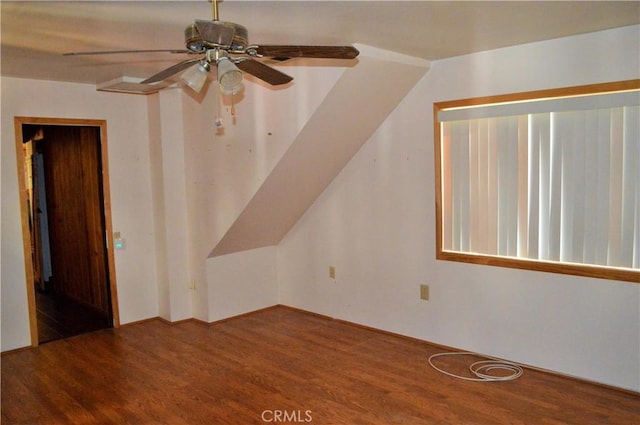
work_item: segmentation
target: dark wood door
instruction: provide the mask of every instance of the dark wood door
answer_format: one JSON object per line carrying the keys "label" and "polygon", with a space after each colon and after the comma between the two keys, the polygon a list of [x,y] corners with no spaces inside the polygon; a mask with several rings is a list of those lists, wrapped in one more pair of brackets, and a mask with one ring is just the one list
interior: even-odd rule
{"label": "dark wood door", "polygon": [[102,314],[111,320],[111,305],[109,297],[109,281],[107,259],[105,224],[103,205],[101,161],[100,132],[99,127],[73,126],[53,126],[44,126],[43,140],[39,142],[39,148],[44,156],[44,167],[49,225],[49,236],[51,248],[52,289],[55,293],[74,300]]}

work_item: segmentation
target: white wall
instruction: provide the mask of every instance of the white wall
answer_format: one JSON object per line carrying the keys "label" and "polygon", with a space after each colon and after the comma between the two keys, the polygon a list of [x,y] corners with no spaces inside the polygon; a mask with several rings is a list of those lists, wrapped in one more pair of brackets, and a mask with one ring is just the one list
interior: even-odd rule
{"label": "white wall", "polygon": [[2,84],[2,252],[2,279],[0,283],[2,291],[2,351],[30,345],[28,325],[23,247],[18,196],[14,128],[13,121],[15,116],[62,118],[106,119],[107,123],[112,220],[114,231],[120,231],[127,242],[126,249],[115,253],[118,297],[121,324],[158,315],[158,298],[156,281],[150,180],[149,145],[146,98],[142,96],[97,92],[95,86],[10,78],[2,77]]}
{"label": "white wall", "polygon": [[[268,250],[252,250],[218,258],[209,258],[211,252],[253,196],[294,140],[299,132],[344,71],[344,67],[338,66],[329,67],[307,66],[300,59],[294,67],[282,67],[283,71],[294,77],[294,83],[283,88],[270,88],[250,76],[245,79],[245,91],[234,99],[235,117],[231,111],[232,106],[230,97],[220,98],[215,84],[209,86],[204,94],[199,96],[185,89],[182,99],[182,118],[184,122],[184,160],[186,164],[186,185],[191,279],[196,288],[192,292],[193,317],[206,321],[216,320],[275,304],[277,299],[275,254]],[[219,130],[214,124],[217,117],[222,118],[223,124]],[[255,287],[257,276],[263,276],[263,282]],[[267,265],[264,259],[272,259],[272,264]]]}
{"label": "white wall", "polygon": [[[279,303],[450,346],[480,352],[640,392],[640,285],[628,283],[441,261],[435,261],[435,210],[432,104],[436,101],[639,78],[639,30],[637,26],[474,54],[433,62],[430,71],[373,136],[278,246]],[[430,302],[419,300],[419,284],[430,284]],[[328,266],[336,266],[336,280],[329,279]]]}
{"label": "white wall", "polygon": [[186,144],[183,117],[183,92],[176,88],[161,91],[149,100],[150,110],[157,115],[150,117],[150,128],[154,127],[153,123],[159,128],[159,132],[151,131],[154,136],[150,146],[154,161],[151,182],[153,193],[153,209],[156,222],[154,228],[156,232],[156,253],[158,260],[162,258],[163,263],[158,262],[158,285],[160,304],[160,316],[170,321],[184,320],[192,317],[192,297],[190,291],[192,256],[189,231],[189,216],[187,198],[187,177]]}
{"label": "white wall", "polygon": [[[297,65],[278,67],[284,72],[294,77],[294,81],[285,87],[271,88],[250,75],[245,78],[245,91],[235,99],[236,116],[231,116],[231,100],[228,96],[220,100],[215,85],[209,86],[204,99],[185,99],[185,111],[189,117],[185,118],[190,166],[192,178],[189,184],[198,186],[199,199],[193,198],[201,212],[200,223],[206,231],[202,238],[210,253],[251,199],[344,71],[344,67],[305,66],[303,60],[296,60]],[[213,124],[217,115],[223,119],[223,127],[218,130]]]}
{"label": "white wall", "polygon": [[225,255],[209,259],[206,264],[207,270],[209,305],[209,314],[206,321],[215,321],[272,306],[277,305],[277,247],[272,246],[244,251]]}

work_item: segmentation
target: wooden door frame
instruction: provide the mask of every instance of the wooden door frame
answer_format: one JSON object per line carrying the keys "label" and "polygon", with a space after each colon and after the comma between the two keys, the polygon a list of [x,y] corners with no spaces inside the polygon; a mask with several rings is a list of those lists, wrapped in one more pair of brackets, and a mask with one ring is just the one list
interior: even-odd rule
{"label": "wooden door frame", "polygon": [[34,347],[38,345],[38,336],[35,295],[35,289],[33,284],[34,274],[33,263],[31,255],[31,237],[29,227],[29,218],[27,192],[27,187],[25,179],[25,161],[23,149],[23,125],[48,125],[100,127],[100,145],[102,168],[102,188],[105,228],[107,247],[107,256],[110,297],[113,325],[114,329],[119,327],[119,314],[115,268],[115,258],[113,250],[113,230],[112,226],[108,162],[107,127],[106,120],[29,117],[15,116],[14,121],[16,144],[18,179],[25,265],[27,295],[30,325],[31,343]]}

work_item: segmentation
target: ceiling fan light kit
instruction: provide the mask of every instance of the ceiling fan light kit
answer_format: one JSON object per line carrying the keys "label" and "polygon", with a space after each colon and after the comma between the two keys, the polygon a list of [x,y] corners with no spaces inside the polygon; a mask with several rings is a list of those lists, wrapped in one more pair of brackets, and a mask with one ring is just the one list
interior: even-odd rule
{"label": "ceiling fan light kit", "polygon": [[224,94],[233,94],[240,90],[243,86],[242,82],[243,78],[242,72],[238,69],[236,65],[227,58],[220,58],[217,63],[218,81],[221,89]]}
{"label": "ceiling fan light kit", "polygon": [[184,81],[186,85],[196,92],[200,92],[204,86],[207,79],[208,72],[210,71],[210,64],[205,61],[200,61],[195,65],[189,68],[181,75],[181,79]]}

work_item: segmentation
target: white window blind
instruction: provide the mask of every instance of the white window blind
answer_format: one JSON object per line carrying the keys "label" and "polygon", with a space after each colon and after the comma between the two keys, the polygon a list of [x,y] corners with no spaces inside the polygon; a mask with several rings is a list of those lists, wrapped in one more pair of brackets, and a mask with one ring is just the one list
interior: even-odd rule
{"label": "white window blind", "polygon": [[637,91],[618,98],[626,100],[611,102],[611,96],[606,99],[607,103],[580,102],[580,108],[553,106],[534,113],[522,113],[522,104],[516,114],[503,116],[505,109],[494,109],[498,114],[477,108],[466,111],[441,111],[441,156],[442,250],[546,261],[640,269],[640,110]]}

